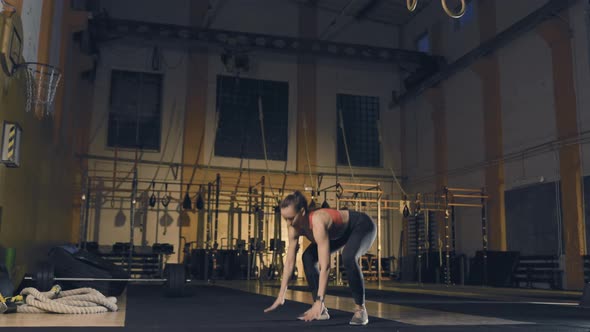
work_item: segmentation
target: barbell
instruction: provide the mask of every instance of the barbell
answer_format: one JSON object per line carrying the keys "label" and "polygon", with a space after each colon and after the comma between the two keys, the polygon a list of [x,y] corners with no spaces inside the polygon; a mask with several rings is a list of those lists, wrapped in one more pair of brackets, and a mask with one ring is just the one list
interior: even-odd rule
{"label": "barbell", "polygon": [[53,287],[56,281],[108,282],[120,282],[143,283],[163,283],[166,295],[173,297],[180,297],[186,294],[185,288],[187,284],[191,284],[191,280],[186,278],[186,269],[184,264],[166,264],[164,271],[164,278],[147,278],[143,279],[137,278],[107,278],[63,277],[55,277],[53,264],[47,262],[43,262],[38,265],[34,276],[25,276],[24,279],[34,282],[34,287],[43,292],[48,291]]}

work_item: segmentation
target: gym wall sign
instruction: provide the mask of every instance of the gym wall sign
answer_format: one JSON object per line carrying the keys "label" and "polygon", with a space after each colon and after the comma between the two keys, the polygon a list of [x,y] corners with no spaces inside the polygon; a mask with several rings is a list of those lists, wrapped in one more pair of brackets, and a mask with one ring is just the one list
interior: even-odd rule
{"label": "gym wall sign", "polygon": [[16,123],[7,121],[4,121],[2,138],[1,153],[1,161],[6,167],[15,168],[20,167],[20,147],[22,135],[22,130],[20,126]]}

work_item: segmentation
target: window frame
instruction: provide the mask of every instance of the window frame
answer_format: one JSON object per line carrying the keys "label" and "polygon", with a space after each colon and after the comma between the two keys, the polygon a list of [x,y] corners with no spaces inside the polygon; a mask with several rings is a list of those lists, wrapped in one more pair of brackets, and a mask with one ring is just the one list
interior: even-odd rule
{"label": "window frame", "polygon": [[[340,126],[340,112],[342,111],[340,107],[339,100],[340,96],[346,96],[360,98],[375,98],[375,102],[377,106],[375,124],[375,138],[378,145],[377,154],[378,152],[377,163],[373,165],[355,165],[352,156],[350,163],[353,168],[367,168],[374,169],[383,168],[384,159],[383,152],[383,146],[382,139],[380,139],[381,133],[379,127],[381,123],[381,97],[377,95],[372,95],[369,93],[345,91],[336,92],[336,118],[335,159],[335,164],[339,167],[347,167],[349,166],[347,158],[344,163],[340,163],[339,153],[340,147],[340,138],[342,134],[342,130]],[[346,123],[344,123],[344,127],[348,145],[350,141],[350,132]],[[349,154],[350,152],[350,146],[348,146]],[[364,123],[367,125],[370,123],[366,122]],[[371,128],[364,127],[368,130]]]}
{"label": "window frame", "polygon": [[[143,70],[132,68],[125,68],[111,67],[109,74],[109,94],[106,119],[107,125],[107,130],[105,140],[105,146],[107,150],[133,151],[138,150],[149,152],[162,152],[162,140],[163,118],[165,87],[165,74],[161,72]],[[157,148],[145,147],[138,145],[134,147],[132,146],[122,146],[118,144],[109,145],[109,137],[110,127],[109,125],[110,117],[113,112],[112,108],[113,102],[113,78],[115,72],[121,72],[132,73],[140,75],[140,82],[143,75],[154,75],[159,76],[159,93],[158,100],[159,104],[157,108],[158,112],[158,137]],[[141,116],[139,110],[136,115],[135,123],[136,131],[136,141],[138,140],[137,133]],[[143,92],[139,88],[140,97]],[[138,97],[138,101],[142,98]],[[141,105],[137,105],[138,109]]]}
{"label": "window frame", "polygon": [[[289,157],[289,143],[290,107],[289,102],[291,98],[291,82],[284,80],[250,77],[238,77],[218,73],[215,77],[216,86],[213,97],[215,98],[215,108],[218,124],[215,129],[213,141],[213,158],[222,158],[257,161],[265,161],[265,153],[262,141],[255,143],[255,145],[260,147],[260,155],[255,151],[249,151],[245,148],[239,155],[229,151],[220,152],[220,144],[229,144],[223,141],[229,139],[231,144],[235,144],[236,137],[230,136],[219,142],[223,115],[222,102],[222,98],[238,98],[263,97],[263,106],[269,100],[264,98],[270,94],[274,98],[279,98],[276,100],[280,112],[285,113],[275,115],[285,120],[279,123],[285,123],[284,127],[277,128],[275,121],[273,126],[268,120],[269,114],[263,108],[264,114],[264,125],[266,145],[266,155],[269,162],[278,162],[283,163],[288,161]],[[224,93],[228,93],[221,84],[223,79],[232,80],[248,80],[248,84],[271,84],[273,88],[265,88],[254,93],[248,92],[242,95],[234,94],[230,97],[223,95]],[[254,137],[261,134],[255,131],[260,131],[258,106],[256,106],[256,111],[249,114],[251,110],[247,110],[245,115],[247,119],[255,117],[257,125],[254,129],[242,122],[237,124],[242,126],[247,128],[242,137],[246,145]],[[272,152],[269,133],[274,136],[272,130],[279,132],[284,136],[279,138],[283,144],[279,148],[281,152]],[[252,86],[248,85],[246,89],[252,89]],[[230,127],[237,125],[234,123],[229,125]],[[281,100],[282,96],[286,99]]]}

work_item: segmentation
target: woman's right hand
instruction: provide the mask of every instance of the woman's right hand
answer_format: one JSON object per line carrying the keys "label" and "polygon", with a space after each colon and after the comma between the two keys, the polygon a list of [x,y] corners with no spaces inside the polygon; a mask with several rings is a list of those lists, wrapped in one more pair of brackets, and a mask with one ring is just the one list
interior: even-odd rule
{"label": "woman's right hand", "polygon": [[284,304],[285,300],[280,298],[277,298],[273,304],[269,307],[264,310],[264,313],[266,313],[274,310],[280,306]]}

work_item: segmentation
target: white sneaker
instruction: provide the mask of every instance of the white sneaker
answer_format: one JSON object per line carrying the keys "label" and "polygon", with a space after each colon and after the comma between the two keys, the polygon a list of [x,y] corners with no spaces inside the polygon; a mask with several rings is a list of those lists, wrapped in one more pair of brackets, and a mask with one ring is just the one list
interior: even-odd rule
{"label": "white sneaker", "polygon": [[[326,307],[324,305],[321,314],[315,319],[318,320],[329,320],[330,318],[330,316]],[[307,311],[298,317],[296,318],[299,320],[304,320],[304,317],[307,313]]]}
{"label": "white sneaker", "polygon": [[322,311],[320,315],[317,319],[318,320],[329,320],[330,318],[330,316],[328,312],[328,309],[324,306]]}
{"label": "white sneaker", "polygon": [[350,322],[348,323],[351,325],[365,325],[369,322],[367,313],[366,308],[364,309],[355,311],[353,316]]}

